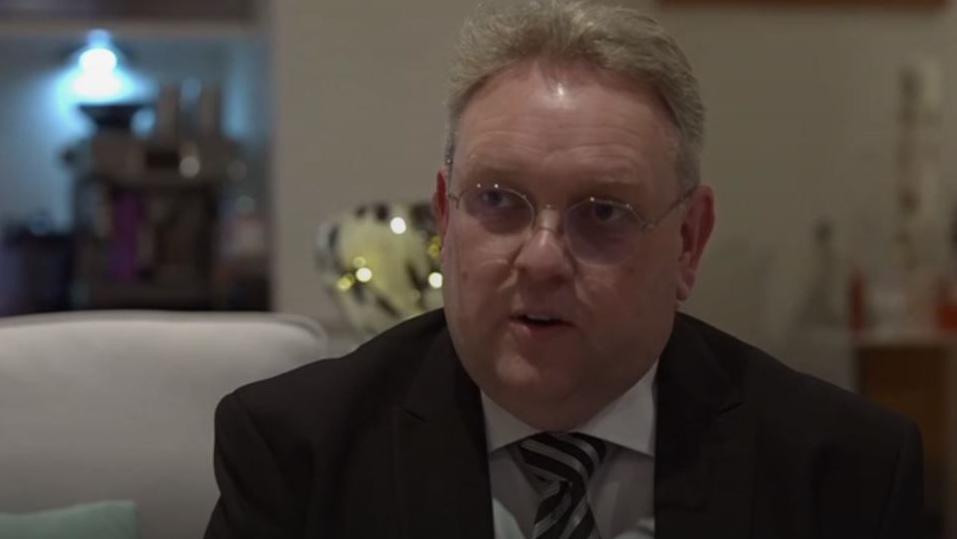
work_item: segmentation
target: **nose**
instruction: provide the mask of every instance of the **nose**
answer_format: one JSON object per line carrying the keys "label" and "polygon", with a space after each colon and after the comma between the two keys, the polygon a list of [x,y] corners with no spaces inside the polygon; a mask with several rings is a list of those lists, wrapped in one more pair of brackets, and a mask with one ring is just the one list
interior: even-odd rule
{"label": "nose", "polygon": [[515,260],[515,266],[523,277],[535,282],[553,282],[568,279],[572,275],[573,267],[560,228],[561,217],[558,212],[550,209],[540,211],[529,236],[523,244]]}

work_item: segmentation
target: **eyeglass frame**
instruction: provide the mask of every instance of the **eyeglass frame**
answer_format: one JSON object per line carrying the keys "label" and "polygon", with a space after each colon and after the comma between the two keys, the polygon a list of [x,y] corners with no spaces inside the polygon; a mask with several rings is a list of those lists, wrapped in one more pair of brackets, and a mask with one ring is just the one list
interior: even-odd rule
{"label": "eyeglass frame", "polygon": [[[537,229],[538,216],[543,208],[559,211],[562,229],[563,241],[569,241],[568,231],[565,230],[568,220],[568,212],[582,204],[600,202],[611,204],[620,209],[627,210],[636,221],[638,225],[632,241],[636,241],[640,236],[654,230],[677,208],[685,204],[697,190],[698,186],[694,186],[686,190],[671,203],[658,217],[649,220],[643,216],[628,202],[592,196],[585,197],[566,206],[562,209],[552,204],[539,205],[534,203],[529,195],[513,187],[496,183],[477,182],[471,186],[461,190],[457,193],[450,192],[446,194],[447,199],[455,206],[456,210],[460,210],[463,195],[468,191],[474,189],[481,190],[487,185],[494,189],[506,191],[520,198],[525,204],[531,213],[528,223],[518,232],[522,235],[529,234],[534,234]],[[618,262],[611,259],[595,259],[586,254],[572,251],[576,257],[585,260],[591,259],[605,265]],[[493,232],[492,236],[504,237],[509,234],[497,234]],[[527,242],[530,237],[526,236],[522,243]],[[570,244],[566,244],[569,248],[573,248]],[[546,227],[546,230],[556,231]]]}
{"label": "eyeglass frame", "polygon": [[[589,202],[593,203],[597,202],[608,203],[626,209],[631,212],[639,224],[639,232],[644,233],[652,231],[677,208],[688,201],[698,186],[693,186],[682,193],[656,218],[650,220],[644,217],[631,203],[592,196],[585,197],[565,207],[563,211],[563,222],[565,213],[582,203]],[[493,182],[490,187],[500,190],[508,191],[517,195],[533,210],[529,226],[534,230],[534,225],[541,208],[556,210],[560,209],[556,205],[550,204],[539,205],[533,202],[529,195],[515,188]],[[448,192],[446,196],[458,210],[462,195],[466,190],[480,188],[486,184],[482,182],[477,182],[470,187],[460,190],[458,194]]]}

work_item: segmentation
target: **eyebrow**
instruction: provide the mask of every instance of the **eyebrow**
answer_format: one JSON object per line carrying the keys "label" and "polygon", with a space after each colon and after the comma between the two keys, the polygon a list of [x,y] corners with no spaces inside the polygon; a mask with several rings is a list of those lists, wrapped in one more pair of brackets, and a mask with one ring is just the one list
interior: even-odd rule
{"label": "eyebrow", "polygon": [[[587,173],[594,181],[593,185],[597,185],[601,187],[620,187],[629,190],[641,190],[639,185],[629,179],[639,176],[634,170],[628,167],[616,167],[605,170]],[[500,178],[506,183],[508,178],[522,177],[527,175],[524,166],[504,166],[490,164],[483,162],[471,166],[465,165],[463,171],[468,178],[490,179]]]}
{"label": "eyebrow", "polygon": [[[643,185],[627,178],[637,175],[634,171],[626,167],[621,167],[590,173],[591,181],[576,186],[568,193],[566,198],[570,200],[578,200],[590,197],[603,198],[621,201],[635,206],[647,188]],[[490,182],[522,192],[534,197],[533,191],[527,183],[521,180],[527,174],[520,165],[514,168],[486,163],[475,163],[474,166],[465,168],[461,179],[472,182]]]}

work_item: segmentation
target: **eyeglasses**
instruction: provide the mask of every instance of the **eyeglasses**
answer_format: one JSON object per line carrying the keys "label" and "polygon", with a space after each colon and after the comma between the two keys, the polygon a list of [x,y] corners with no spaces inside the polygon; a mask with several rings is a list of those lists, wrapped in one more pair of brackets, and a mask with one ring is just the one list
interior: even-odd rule
{"label": "eyeglasses", "polygon": [[[655,219],[649,220],[641,216],[632,205],[619,201],[588,197],[565,208],[561,223],[561,229],[571,253],[579,259],[597,263],[610,264],[618,262],[634,251],[634,245],[637,237],[656,228],[670,213],[687,201],[694,189],[685,192]],[[496,183],[478,183],[463,189],[458,195],[449,193],[448,197],[457,209],[462,209],[470,224],[487,234],[490,247],[506,252],[513,252],[528,240],[528,232],[534,229],[539,209],[526,194]],[[543,205],[542,208],[555,209],[553,205]]]}

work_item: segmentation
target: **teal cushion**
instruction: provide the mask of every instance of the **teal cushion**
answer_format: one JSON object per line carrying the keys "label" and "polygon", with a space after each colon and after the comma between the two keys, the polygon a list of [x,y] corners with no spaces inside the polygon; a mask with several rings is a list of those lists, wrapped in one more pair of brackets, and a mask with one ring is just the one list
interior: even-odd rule
{"label": "teal cushion", "polygon": [[136,539],[138,535],[136,507],[132,501],[104,501],[24,514],[10,514],[0,513],[0,539]]}

